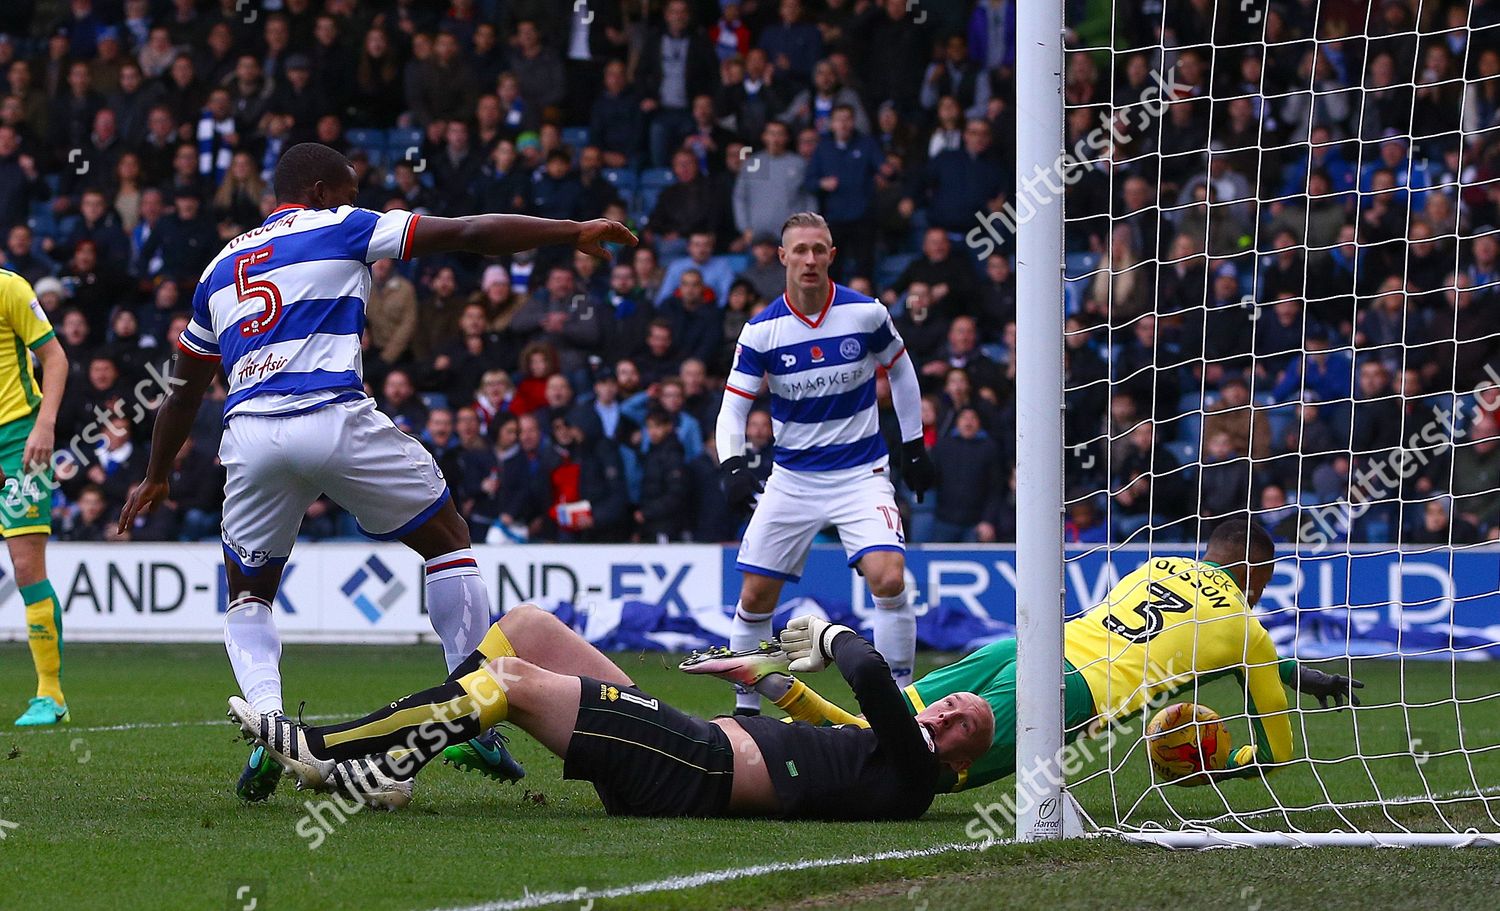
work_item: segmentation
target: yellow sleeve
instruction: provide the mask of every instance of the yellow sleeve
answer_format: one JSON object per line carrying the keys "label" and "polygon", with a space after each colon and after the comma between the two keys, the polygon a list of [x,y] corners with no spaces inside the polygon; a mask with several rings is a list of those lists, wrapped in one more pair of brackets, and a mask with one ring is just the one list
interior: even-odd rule
{"label": "yellow sleeve", "polygon": [[806,722],[819,726],[835,726],[849,724],[868,728],[868,723],[861,717],[855,716],[821,696],[800,680],[794,678],[792,686],[781,699],[775,700],[775,704],[789,715],[793,720]]}
{"label": "yellow sleeve", "polygon": [[0,296],[0,308],[15,333],[29,349],[34,350],[54,336],[54,331],[30,284],[21,275],[7,275]]}
{"label": "yellow sleeve", "polygon": [[[1259,774],[1248,769],[1251,765],[1289,762],[1293,754],[1293,736],[1286,694],[1280,675],[1279,658],[1268,632],[1253,618],[1247,618],[1248,647],[1245,662],[1247,667],[1238,674],[1245,689],[1254,742],[1238,749],[1228,764],[1229,770],[1244,769],[1246,774]],[[1277,766],[1272,766],[1264,771],[1274,771]]]}

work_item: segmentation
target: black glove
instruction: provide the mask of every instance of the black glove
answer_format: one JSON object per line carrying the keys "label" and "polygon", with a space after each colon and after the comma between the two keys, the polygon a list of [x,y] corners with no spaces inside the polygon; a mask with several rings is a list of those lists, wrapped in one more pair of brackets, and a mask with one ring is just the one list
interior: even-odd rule
{"label": "black glove", "polygon": [[1335,707],[1341,707],[1346,702],[1358,707],[1362,702],[1351,690],[1365,687],[1362,682],[1347,676],[1326,673],[1299,663],[1298,667],[1297,686],[1298,691],[1316,697],[1323,708],[1328,708],[1328,699],[1332,698]]}
{"label": "black glove", "polygon": [[921,438],[902,443],[902,457],[903,461],[902,476],[907,486],[915,495],[918,503],[922,503],[926,492],[932,488],[935,480],[935,468]]}
{"label": "black glove", "polygon": [[748,466],[744,456],[733,456],[720,464],[721,485],[728,504],[736,513],[745,514],[752,511],[755,497],[764,491],[763,484]]}

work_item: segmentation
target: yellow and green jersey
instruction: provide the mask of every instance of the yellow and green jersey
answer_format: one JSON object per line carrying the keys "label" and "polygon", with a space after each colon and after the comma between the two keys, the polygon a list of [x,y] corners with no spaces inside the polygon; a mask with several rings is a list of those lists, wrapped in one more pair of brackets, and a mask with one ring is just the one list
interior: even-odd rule
{"label": "yellow and green jersey", "polygon": [[29,282],[18,274],[0,268],[0,426],[33,415],[41,403],[41,391],[33,368],[31,352],[54,337],[54,331]]}
{"label": "yellow and green jersey", "polygon": [[1070,666],[1086,681],[1093,695],[1098,725],[1133,715],[1150,705],[1160,706],[1178,693],[1226,674],[1234,674],[1246,692],[1245,712],[1250,718],[1255,742],[1235,750],[1228,768],[1241,770],[1254,763],[1284,763],[1292,758],[1293,739],[1282,675],[1296,672],[1294,662],[1283,666],[1267,631],[1251,613],[1245,596],[1232,576],[1217,566],[1183,557],[1153,557],[1144,565],[1119,581],[1099,605],[1064,625],[1065,654]]}

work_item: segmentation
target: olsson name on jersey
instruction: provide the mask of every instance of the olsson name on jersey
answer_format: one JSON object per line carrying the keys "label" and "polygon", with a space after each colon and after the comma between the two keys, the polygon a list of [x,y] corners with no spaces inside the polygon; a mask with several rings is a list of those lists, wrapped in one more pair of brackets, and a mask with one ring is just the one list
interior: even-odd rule
{"label": "olsson name on jersey", "polygon": [[229,386],[224,418],[239,414],[280,415],[300,414],[331,403],[364,398],[360,342],[370,286],[369,262],[388,257],[409,258],[411,241],[419,216],[403,211],[381,213],[346,206],[327,211],[283,206],[262,225],[230,241],[205,270],[194,293],[192,317],[178,344],[184,353],[201,358],[222,360]]}
{"label": "olsson name on jersey", "polygon": [[889,456],[879,430],[875,383],[877,367],[891,365],[906,349],[880,301],[834,284],[822,312],[810,318],[789,306],[783,295],[748,323],[741,332],[727,391],[754,399],[764,383],[769,386],[775,440],[774,461],[781,468],[796,471],[834,471],[883,465]]}

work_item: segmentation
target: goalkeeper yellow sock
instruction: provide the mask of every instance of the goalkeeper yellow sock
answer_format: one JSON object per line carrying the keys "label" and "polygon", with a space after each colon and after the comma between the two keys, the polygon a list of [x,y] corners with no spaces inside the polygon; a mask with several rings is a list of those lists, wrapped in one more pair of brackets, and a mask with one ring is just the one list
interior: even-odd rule
{"label": "goalkeeper yellow sock", "polygon": [[25,615],[28,628],[28,642],[38,679],[37,696],[51,697],[61,705],[65,702],[60,682],[63,645],[61,607],[50,581],[45,580],[19,588],[25,607]]}
{"label": "goalkeeper yellow sock", "polygon": [[[472,712],[477,713],[481,732],[507,719],[509,708],[504,686],[486,665],[480,668],[458,679],[457,683],[463,689],[466,703]],[[493,626],[491,631],[499,634],[499,626]]]}
{"label": "goalkeeper yellow sock", "polygon": [[488,659],[500,657],[516,657],[517,655],[512,644],[498,623],[493,623],[477,648],[478,652]]}
{"label": "goalkeeper yellow sock", "polygon": [[486,660],[503,657],[518,657],[515,649],[497,621],[492,624],[477,648],[455,667],[451,670],[447,680],[456,681],[480,670]]}
{"label": "goalkeeper yellow sock", "polygon": [[774,704],[796,720],[808,722],[821,726],[833,726],[845,724],[852,724],[862,727],[870,726],[865,720],[851,714],[823,697],[799,680],[794,680],[793,684],[781,698],[775,700]]}

